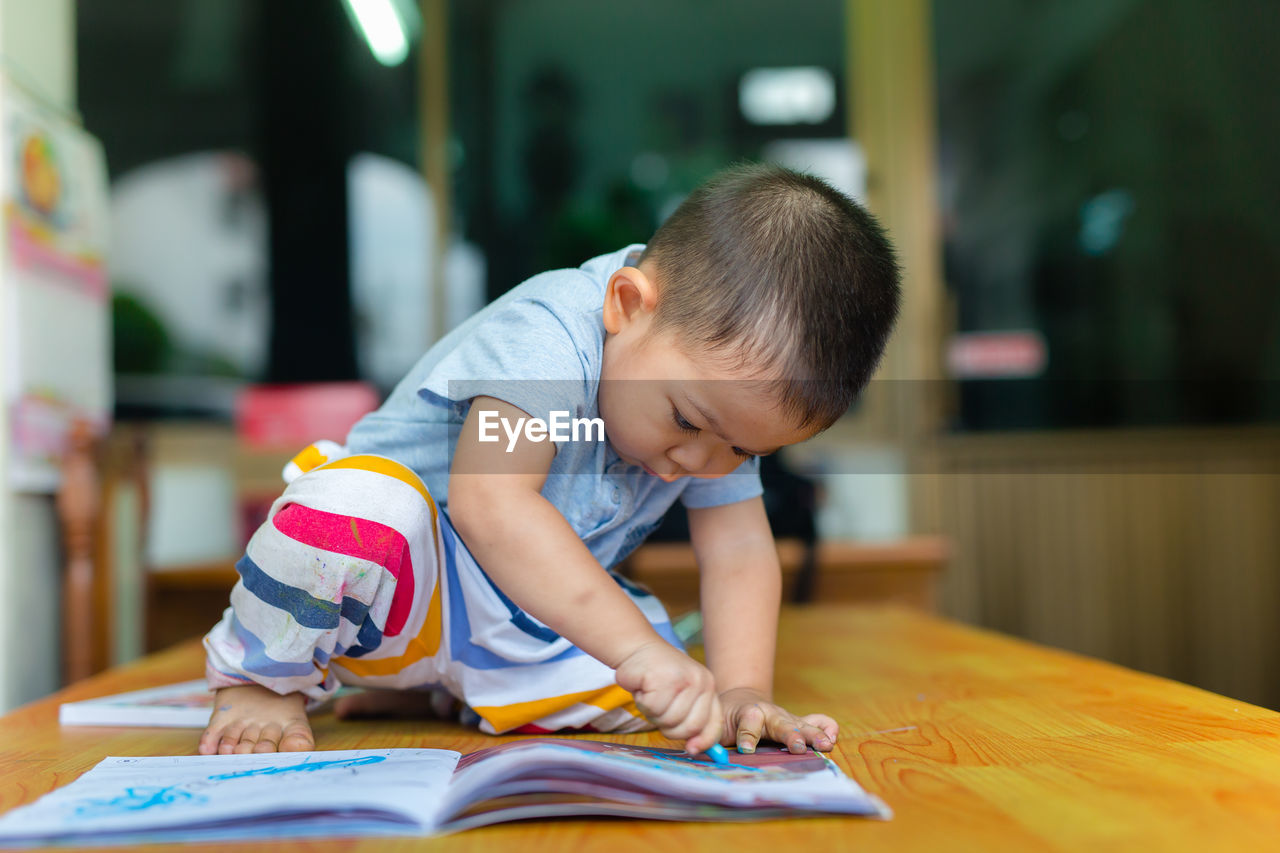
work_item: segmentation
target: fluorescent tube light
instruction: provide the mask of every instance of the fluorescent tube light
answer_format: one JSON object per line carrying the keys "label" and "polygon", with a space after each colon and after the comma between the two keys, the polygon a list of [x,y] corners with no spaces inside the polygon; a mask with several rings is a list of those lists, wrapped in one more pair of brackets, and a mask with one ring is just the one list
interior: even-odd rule
{"label": "fluorescent tube light", "polygon": [[742,113],[753,124],[767,125],[819,124],[830,118],[836,107],[835,81],[830,71],[819,67],[794,67],[790,68],[759,68],[746,72],[741,78],[739,88],[739,105]]}
{"label": "fluorescent tube light", "polygon": [[378,62],[389,67],[395,66],[406,60],[409,50],[406,26],[392,0],[344,0],[344,4],[350,17]]}

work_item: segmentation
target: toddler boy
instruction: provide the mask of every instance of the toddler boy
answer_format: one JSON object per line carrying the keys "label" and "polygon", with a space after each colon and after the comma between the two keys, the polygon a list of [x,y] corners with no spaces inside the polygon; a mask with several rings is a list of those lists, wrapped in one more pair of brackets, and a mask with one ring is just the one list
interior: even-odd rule
{"label": "toddler boy", "polygon": [[[799,717],[771,702],[780,569],[763,507],[757,457],[810,438],[842,415],[873,372],[899,308],[898,269],[883,231],[863,209],[818,179],[770,164],[726,169],[695,191],[647,243],[532,278],[487,307],[431,348],[379,409],[354,426],[344,448],[308,449],[295,460],[299,470],[248,545],[225,618],[206,636],[208,682],[219,691],[200,753],[265,752],[315,748],[304,709],[347,683],[454,696],[484,732],[633,731],[654,726],[697,753],[722,740],[750,752],[760,739],[829,751],[837,736],[836,722],[821,713]],[[611,570],[645,538],[677,498],[685,505],[699,568],[707,666],[685,655],[657,599]]]}

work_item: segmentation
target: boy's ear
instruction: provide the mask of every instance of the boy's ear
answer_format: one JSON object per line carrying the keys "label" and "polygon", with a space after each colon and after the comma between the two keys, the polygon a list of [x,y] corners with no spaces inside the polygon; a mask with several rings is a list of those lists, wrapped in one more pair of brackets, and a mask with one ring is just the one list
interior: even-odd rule
{"label": "boy's ear", "polygon": [[611,334],[616,334],[637,320],[654,312],[657,304],[658,292],[654,283],[646,274],[636,267],[623,267],[612,275],[607,285],[603,309],[603,319],[606,330]]}

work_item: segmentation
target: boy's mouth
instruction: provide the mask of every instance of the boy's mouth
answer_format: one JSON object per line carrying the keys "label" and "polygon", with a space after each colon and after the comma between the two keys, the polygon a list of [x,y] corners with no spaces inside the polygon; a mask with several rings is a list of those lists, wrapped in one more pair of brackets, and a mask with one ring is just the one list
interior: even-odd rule
{"label": "boy's mouth", "polygon": [[642,462],[641,464],[642,469],[648,474],[658,478],[666,482],[671,482],[685,475],[681,474],[677,474],[663,475],[658,473]]}

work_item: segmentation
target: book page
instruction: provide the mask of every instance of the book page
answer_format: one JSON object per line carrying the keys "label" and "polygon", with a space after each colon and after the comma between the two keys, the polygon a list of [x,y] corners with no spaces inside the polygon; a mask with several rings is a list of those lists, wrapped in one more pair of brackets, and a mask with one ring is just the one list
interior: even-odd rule
{"label": "book page", "polygon": [[742,809],[695,802],[685,802],[668,797],[650,796],[644,800],[625,799],[604,801],[596,794],[577,794],[558,792],[534,793],[487,799],[451,819],[440,830],[444,832],[453,832],[510,821],[538,818],[579,817],[618,817],[654,820],[736,822],[758,821],[806,815],[806,812],[779,808]]}
{"label": "book page", "polygon": [[889,817],[890,811],[878,799],[867,794],[828,759],[814,752],[794,756],[785,750],[764,748],[751,755],[731,753],[729,766],[717,765],[705,756],[691,756],[679,750],[576,739],[537,738],[511,742],[462,757],[446,800],[441,807],[441,818],[447,820],[492,797],[565,790],[582,793],[594,789],[602,799],[623,791],[739,808],[773,807]]}
{"label": "book page", "polygon": [[329,834],[384,832],[427,835],[433,828],[434,814],[460,755],[454,751],[426,749],[387,749],[244,755],[143,757],[109,757],[67,786],[0,817],[0,843],[30,839],[39,841],[144,837],[168,840],[200,840],[215,837],[297,837],[323,824]]}

